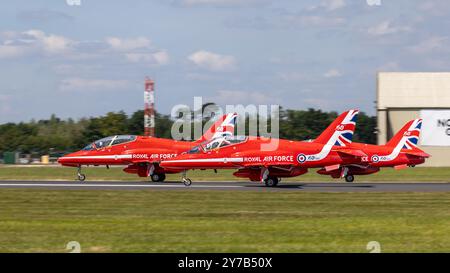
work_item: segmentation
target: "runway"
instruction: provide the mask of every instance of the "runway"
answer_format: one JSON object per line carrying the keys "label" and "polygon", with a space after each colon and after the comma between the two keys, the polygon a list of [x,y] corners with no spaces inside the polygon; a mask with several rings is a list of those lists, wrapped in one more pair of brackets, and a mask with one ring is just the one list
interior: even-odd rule
{"label": "runway", "polygon": [[0,188],[39,189],[78,190],[181,190],[185,191],[196,190],[221,190],[258,191],[289,191],[328,192],[450,192],[450,183],[443,183],[431,182],[427,183],[419,182],[392,183],[382,182],[369,183],[359,182],[354,183],[336,182],[313,183],[303,182],[281,182],[277,187],[269,188],[260,183],[254,182],[195,182],[190,186],[185,186],[179,182],[164,182],[160,183],[150,182],[146,183],[142,182],[89,181],[85,182],[71,181],[0,181]]}

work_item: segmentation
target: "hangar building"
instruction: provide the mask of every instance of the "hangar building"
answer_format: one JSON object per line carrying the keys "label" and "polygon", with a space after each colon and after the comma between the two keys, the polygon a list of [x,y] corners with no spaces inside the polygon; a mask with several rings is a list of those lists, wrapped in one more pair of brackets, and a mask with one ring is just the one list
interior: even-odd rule
{"label": "hangar building", "polygon": [[419,117],[423,119],[422,130],[419,145],[423,150],[432,155],[423,166],[450,166],[450,73],[414,73],[392,72],[379,72],[377,82],[377,92],[378,144],[385,144],[407,121]]}

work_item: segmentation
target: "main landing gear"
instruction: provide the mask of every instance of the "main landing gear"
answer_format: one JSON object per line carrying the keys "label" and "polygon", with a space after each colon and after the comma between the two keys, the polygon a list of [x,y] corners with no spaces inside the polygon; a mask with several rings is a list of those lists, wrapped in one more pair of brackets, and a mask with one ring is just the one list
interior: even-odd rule
{"label": "main landing gear", "polygon": [[345,181],[348,182],[353,182],[354,180],[354,175],[350,174],[349,172],[349,168],[345,167],[343,167],[341,173],[341,178],[345,178]]}
{"label": "main landing gear", "polygon": [[268,176],[264,181],[265,185],[268,187],[276,187],[278,184],[280,180],[279,178],[271,176]]}
{"label": "main landing gear", "polygon": [[354,175],[349,174],[345,176],[345,180],[346,182],[350,182],[350,183],[354,181]]}
{"label": "main landing gear", "polygon": [[162,182],[166,179],[166,175],[164,173],[158,174],[159,173],[155,173],[150,176],[150,177],[153,183],[154,182]]}
{"label": "main landing gear", "polygon": [[182,181],[185,186],[190,186],[192,183],[191,179],[187,178],[186,173],[186,171],[183,171],[182,174]]}
{"label": "main landing gear", "polygon": [[82,182],[85,181],[86,177],[86,175],[81,173],[81,166],[82,165],[78,166],[77,176],[78,180]]}

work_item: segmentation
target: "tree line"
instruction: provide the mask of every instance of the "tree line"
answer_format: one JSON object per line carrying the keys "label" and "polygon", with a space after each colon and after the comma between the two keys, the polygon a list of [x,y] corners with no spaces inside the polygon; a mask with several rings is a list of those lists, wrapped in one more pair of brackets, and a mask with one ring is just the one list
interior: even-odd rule
{"label": "tree line", "polygon": [[[27,122],[0,124],[0,157],[4,152],[17,151],[22,153],[39,155],[64,153],[78,150],[98,139],[108,136],[122,134],[143,135],[144,113],[141,109],[128,116],[124,111],[106,113],[108,114],[98,117],[83,118],[76,121],[71,118],[64,120],[52,115],[49,119]],[[316,109],[300,110],[281,109],[279,114],[280,138],[298,140],[314,139],[339,115],[335,112],[324,112]],[[376,144],[376,118],[360,112],[354,137],[354,141]],[[156,113],[155,119],[156,123],[155,133],[157,137],[166,138],[171,138],[171,130],[174,120],[168,115]],[[206,123],[207,118],[196,122]],[[246,135],[250,131],[247,126]]]}

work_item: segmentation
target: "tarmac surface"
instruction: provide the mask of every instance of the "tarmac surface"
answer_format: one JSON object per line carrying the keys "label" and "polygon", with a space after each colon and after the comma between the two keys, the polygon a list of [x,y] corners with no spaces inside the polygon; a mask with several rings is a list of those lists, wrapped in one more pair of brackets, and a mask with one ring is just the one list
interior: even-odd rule
{"label": "tarmac surface", "polygon": [[450,183],[429,182],[425,183],[421,182],[405,182],[401,183],[377,182],[356,182],[352,183],[340,182],[326,182],[320,183],[316,182],[312,183],[306,182],[281,182],[277,187],[269,188],[260,183],[256,182],[193,182],[191,186],[185,186],[180,182],[147,182],[99,181],[87,181],[83,182],[73,181],[0,181],[0,189],[5,188],[36,189],[82,190],[182,190],[186,191],[191,190],[228,190],[251,191],[297,191],[320,192],[450,192]]}

